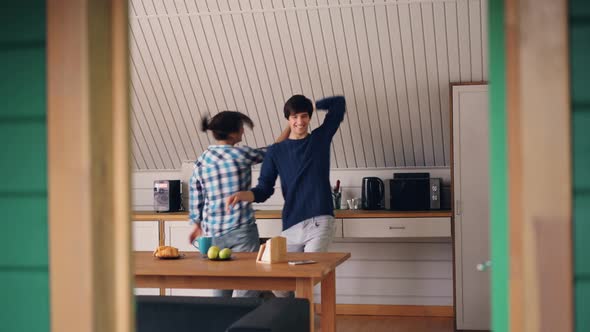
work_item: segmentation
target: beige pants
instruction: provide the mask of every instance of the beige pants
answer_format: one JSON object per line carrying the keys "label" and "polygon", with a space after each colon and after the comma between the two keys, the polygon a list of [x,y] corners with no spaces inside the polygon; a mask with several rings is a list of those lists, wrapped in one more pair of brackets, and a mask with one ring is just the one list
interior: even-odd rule
{"label": "beige pants", "polygon": [[[323,215],[304,220],[282,232],[281,235],[287,239],[287,252],[326,252],[333,239],[335,232],[335,224],[334,217],[329,215]],[[278,297],[294,297],[294,292],[290,291],[272,291]]]}

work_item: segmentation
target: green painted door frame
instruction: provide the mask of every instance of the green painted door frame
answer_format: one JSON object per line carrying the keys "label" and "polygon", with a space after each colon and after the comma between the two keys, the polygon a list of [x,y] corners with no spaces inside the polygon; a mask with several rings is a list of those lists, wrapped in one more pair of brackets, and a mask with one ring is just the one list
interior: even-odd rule
{"label": "green painted door frame", "polygon": [[506,77],[504,17],[504,0],[489,0],[489,48],[490,70],[489,76],[490,90],[490,192],[491,257],[493,263],[491,284],[492,316],[492,331],[509,331],[509,311],[508,282],[509,278],[508,261],[509,246],[508,235],[508,214],[507,195],[508,189],[507,157],[506,102]]}
{"label": "green painted door frame", "polygon": [[0,223],[3,246],[11,253],[18,251],[18,255],[5,254],[0,256],[0,331],[11,331],[49,332],[50,328],[47,192],[46,88],[46,9],[44,0],[27,0],[23,1],[4,1],[0,7],[0,99],[0,124],[2,156],[0,160],[0,172],[3,176],[0,186],[0,209],[3,213]]}

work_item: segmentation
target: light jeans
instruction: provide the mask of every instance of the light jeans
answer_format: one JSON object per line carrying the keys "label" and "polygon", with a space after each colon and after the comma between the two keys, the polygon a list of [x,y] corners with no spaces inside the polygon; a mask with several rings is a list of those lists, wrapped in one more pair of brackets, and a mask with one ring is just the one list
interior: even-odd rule
{"label": "light jeans", "polygon": [[[224,235],[212,239],[212,244],[222,249],[225,248],[230,248],[234,252],[256,252],[259,250],[260,244],[258,229],[256,224],[253,223],[234,230]],[[257,297],[260,295],[260,291],[252,290],[236,290],[236,297]],[[214,296],[223,297],[232,297],[233,290],[214,290]]]}
{"label": "light jeans", "polygon": [[[326,252],[333,239],[335,232],[335,221],[333,216],[329,215],[322,215],[316,217],[310,218],[302,221],[282,232],[281,236],[286,237],[287,241],[287,252]],[[278,297],[294,297],[294,293],[289,291],[274,291],[273,293]]]}

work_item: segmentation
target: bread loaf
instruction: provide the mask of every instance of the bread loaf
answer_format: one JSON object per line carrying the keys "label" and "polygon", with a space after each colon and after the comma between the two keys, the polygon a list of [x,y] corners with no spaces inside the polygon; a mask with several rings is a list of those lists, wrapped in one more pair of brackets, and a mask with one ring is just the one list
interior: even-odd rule
{"label": "bread loaf", "polygon": [[153,255],[156,257],[161,258],[174,258],[179,257],[179,252],[177,248],[170,246],[160,246],[154,251]]}

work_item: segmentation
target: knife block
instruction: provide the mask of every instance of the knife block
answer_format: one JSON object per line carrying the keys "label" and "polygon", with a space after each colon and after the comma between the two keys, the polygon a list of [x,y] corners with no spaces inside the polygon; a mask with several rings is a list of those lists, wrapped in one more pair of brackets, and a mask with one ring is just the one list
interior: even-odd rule
{"label": "knife block", "polygon": [[256,261],[258,263],[262,263],[269,264],[285,262],[286,260],[286,238],[278,236],[270,239],[264,244],[262,244],[259,250]]}

